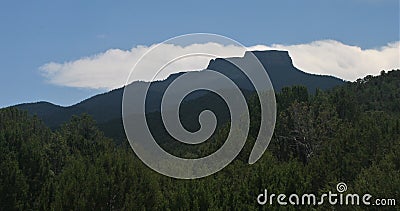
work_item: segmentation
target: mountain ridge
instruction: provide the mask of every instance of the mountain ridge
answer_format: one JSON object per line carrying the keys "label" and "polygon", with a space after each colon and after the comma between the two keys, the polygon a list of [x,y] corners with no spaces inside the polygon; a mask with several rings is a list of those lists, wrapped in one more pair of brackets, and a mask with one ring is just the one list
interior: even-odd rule
{"label": "mountain ridge", "polygon": [[[59,127],[62,123],[67,121],[74,115],[79,115],[83,113],[87,113],[92,116],[99,123],[105,123],[121,117],[122,109],[122,99],[124,86],[104,93],[93,96],[71,106],[61,106],[43,101],[35,103],[26,103],[13,106],[23,110],[27,110],[30,114],[39,116],[49,127],[54,128]],[[272,51],[252,51],[266,70],[274,87],[275,91],[280,91],[283,87],[297,85],[302,85],[307,87],[310,92],[314,92],[316,88],[323,89],[327,89],[344,83],[346,81],[332,76],[318,75],[307,73],[295,67],[290,56],[288,51],[270,50]],[[139,91],[146,83],[151,83],[149,90],[149,106],[146,105],[146,111],[153,112],[159,110],[158,103],[162,97],[163,92],[170,83],[185,72],[179,72],[170,75],[164,80],[151,82],[137,81],[130,84],[127,86],[136,86]],[[207,68],[224,74],[236,79],[239,87],[248,90],[253,90],[252,86],[242,72],[233,69],[237,68],[225,58],[218,58],[210,60]],[[198,76],[202,74],[201,71],[188,71],[194,82]],[[245,59],[251,53],[246,51],[243,57],[234,57],[229,59]],[[192,101],[205,93],[190,96]],[[208,83],[215,83],[211,77]]]}

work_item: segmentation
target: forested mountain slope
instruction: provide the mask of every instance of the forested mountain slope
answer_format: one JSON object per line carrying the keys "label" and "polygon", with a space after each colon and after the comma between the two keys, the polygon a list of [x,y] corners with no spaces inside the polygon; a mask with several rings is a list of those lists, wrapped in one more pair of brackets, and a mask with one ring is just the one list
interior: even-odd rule
{"label": "forested mountain slope", "polygon": [[[356,82],[347,84],[326,91],[318,90],[313,94],[309,94],[306,88],[301,86],[287,87],[277,94],[278,110],[276,129],[270,145],[260,160],[251,166],[247,164],[248,156],[258,130],[257,111],[257,101],[255,96],[249,98],[249,104],[253,117],[252,126],[246,146],[236,160],[219,172],[206,178],[194,180],[178,180],[169,178],[152,171],[135,156],[126,141],[117,146],[112,139],[105,137],[89,115],[75,117],[55,131],[50,130],[41,120],[15,108],[0,109],[0,210],[28,209],[41,210],[55,209],[78,210],[106,209],[113,210],[244,210],[271,209],[308,210],[312,209],[323,210],[332,209],[330,204],[300,206],[258,205],[256,197],[266,189],[273,193],[291,194],[336,192],[336,183],[345,182],[348,187],[347,193],[371,194],[375,198],[392,198],[400,200],[400,113],[399,109],[400,91],[400,70],[387,72],[375,77],[369,76]],[[229,128],[225,125],[220,128],[212,139],[196,148],[183,147],[181,148],[169,147],[174,153],[187,157],[197,157],[215,151],[224,141]],[[399,205],[383,207],[371,206],[352,206],[336,205],[334,209],[345,210],[374,210],[378,209],[399,210]]]}

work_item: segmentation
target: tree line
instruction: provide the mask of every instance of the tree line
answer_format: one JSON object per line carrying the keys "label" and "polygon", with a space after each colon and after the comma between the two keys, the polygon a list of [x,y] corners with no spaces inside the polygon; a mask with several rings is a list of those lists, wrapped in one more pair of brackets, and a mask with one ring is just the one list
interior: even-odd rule
{"label": "tree line", "polygon": [[[266,189],[279,193],[292,194],[313,193],[317,194],[336,190],[336,183],[345,182],[348,186],[348,192],[361,194],[368,193],[375,197],[400,199],[400,70],[387,72],[383,71],[380,76],[369,76],[327,91],[315,90],[315,94],[309,94],[307,88],[300,86],[286,87],[276,94],[278,108],[276,128],[269,147],[260,160],[252,165],[246,164],[258,130],[260,110],[257,96],[251,97],[248,103],[252,115],[250,132],[245,147],[236,159],[220,172],[205,178],[194,180],[177,180],[156,173],[143,164],[134,154],[127,141],[119,145],[111,138],[105,136],[89,115],[75,116],[59,129],[52,131],[37,118],[14,108],[0,109],[0,210],[195,210],[262,210],[266,209],[305,210],[315,209],[320,210],[330,209],[330,205],[288,206],[284,207],[268,204],[261,206],[257,204],[256,197]],[[183,157],[198,157],[211,153],[220,147],[229,131],[229,125],[221,126],[210,140],[196,148],[174,147],[173,143],[166,148]],[[379,207],[390,210],[399,209],[399,204],[394,207]],[[352,207],[350,208],[363,210],[377,207]],[[336,209],[345,210],[349,207],[337,205]]]}

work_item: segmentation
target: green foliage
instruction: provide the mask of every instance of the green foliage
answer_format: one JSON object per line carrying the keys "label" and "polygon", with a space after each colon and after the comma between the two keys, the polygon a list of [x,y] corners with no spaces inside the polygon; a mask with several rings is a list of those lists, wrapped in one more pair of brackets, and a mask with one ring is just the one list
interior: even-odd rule
{"label": "green foliage", "polygon": [[[257,204],[256,197],[266,189],[278,193],[292,194],[313,193],[317,194],[336,190],[336,183],[345,182],[352,193],[371,193],[374,197],[400,199],[400,108],[400,71],[391,71],[378,77],[369,76],[365,78],[328,91],[316,90],[315,95],[310,95],[305,87],[297,86],[285,88],[277,94],[278,108],[276,129],[268,149],[257,163],[248,166],[247,159],[256,138],[259,125],[260,110],[256,95],[249,98],[249,105],[252,115],[250,132],[247,144],[234,162],[216,174],[202,179],[188,181],[172,179],[158,174],[147,167],[136,157],[126,142],[119,145],[103,135],[89,115],[75,116],[56,131],[51,131],[36,117],[31,117],[25,112],[10,108],[0,110],[0,210],[179,210],[257,210],[270,209],[307,210],[314,209],[321,210],[332,209],[329,205],[319,206],[294,206],[280,207],[276,205],[266,205],[262,207]],[[187,157],[199,157],[212,153],[222,145],[229,131],[229,124],[220,125],[216,134],[205,143],[195,148],[171,144],[165,146],[175,154]],[[336,206],[335,209],[346,209],[350,208]],[[398,205],[387,209],[398,209]],[[363,210],[372,207],[358,207]]]}

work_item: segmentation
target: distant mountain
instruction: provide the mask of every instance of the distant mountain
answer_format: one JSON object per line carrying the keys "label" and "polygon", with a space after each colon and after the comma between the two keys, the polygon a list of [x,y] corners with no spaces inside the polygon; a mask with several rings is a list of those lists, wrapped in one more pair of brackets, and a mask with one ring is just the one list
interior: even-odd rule
{"label": "distant mountain", "polygon": [[[45,102],[31,103],[16,105],[19,109],[26,110],[31,114],[35,114],[39,117],[51,128],[57,128],[63,123],[70,119],[72,115],[78,115],[86,113],[92,116],[100,125],[105,124],[109,125],[110,122],[121,122],[122,105],[123,87],[112,91],[94,96],[79,103],[68,107],[63,107]],[[300,85],[306,86],[310,92],[314,92],[316,88],[327,89],[344,83],[343,80],[331,76],[317,75],[306,73],[293,66],[292,60],[287,51],[253,51],[254,55],[257,57],[268,73],[276,92],[285,86]],[[235,81],[242,90],[253,91],[254,89],[249,81],[234,65],[224,58],[218,58],[210,61],[207,68],[222,73]],[[146,107],[148,113],[160,111],[160,106],[161,98],[165,90],[173,80],[184,73],[171,74],[167,79],[160,81],[152,82],[149,89]],[[202,71],[189,72],[190,83],[196,83],[197,79],[203,76]],[[202,97],[201,101],[204,102],[204,96],[207,92],[200,91],[190,95],[187,101],[192,101]],[[151,82],[134,82],[128,86],[133,86],[133,89],[140,91]],[[232,59],[245,60],[249,54],[247,51],[243,57],[234,58]],[[206,83],[219,83],[212,78],[208,78]]]}
{"label": "distant mountain", "polygon": [[[344,81],[335,77],[331,76],[310,74],[303,71],[299,69],[294,66],[292,60],[287,51],[269,50],[271,51],[251,51],[258,59],[267,71],[271,81],[274,87],[275,91],[279,91],[284,87],[296,85],[302,85],[307,87],[310,92],[314,93],[317,87],[324,90],[344,83]],[[218,71],[226,75],[230,75],[230,70],[234,68],[230,62],[223,58],[217,58],[216,60],[211,60],[207,69],[210,69]],[[244,56],[236,59],[245,59],[249,56],[247,51]]]}

